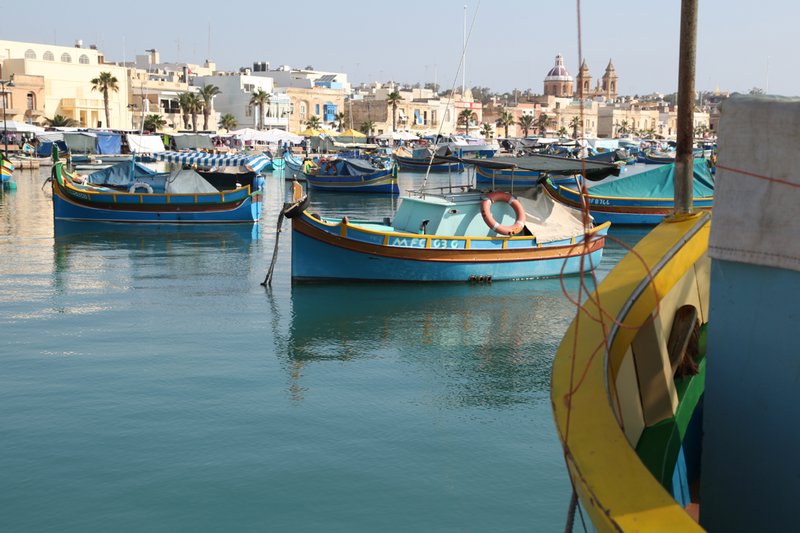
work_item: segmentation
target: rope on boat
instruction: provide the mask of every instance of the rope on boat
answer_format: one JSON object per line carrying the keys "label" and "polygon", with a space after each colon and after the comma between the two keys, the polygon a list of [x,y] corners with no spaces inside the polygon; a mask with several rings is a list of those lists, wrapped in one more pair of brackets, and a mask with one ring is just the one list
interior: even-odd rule
{"label": "rope on boat", "polygon": [[274,269],[277,259],[279,239],[286,210],[291,204],[285,203],[280,212],[277,220],[276,239],[271,262],[264,281],[261,284],[262,286],[271,287]]}

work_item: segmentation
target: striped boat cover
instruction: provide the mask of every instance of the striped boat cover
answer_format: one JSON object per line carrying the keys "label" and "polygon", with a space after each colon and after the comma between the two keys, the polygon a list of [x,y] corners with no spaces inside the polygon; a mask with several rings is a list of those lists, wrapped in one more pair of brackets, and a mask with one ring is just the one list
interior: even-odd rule
{"label": "striped boat cover", "polygon": [[182,152],[166,151],[152,154],[153,159],[174,163],[189,165],[195,165],[206,168],[223,167],[239,167],[244,166],[253,171],[258,172],[264,168],[270,161],[269,157],[263,154],[255,156],[240,154],[214,154],[202,152]]}

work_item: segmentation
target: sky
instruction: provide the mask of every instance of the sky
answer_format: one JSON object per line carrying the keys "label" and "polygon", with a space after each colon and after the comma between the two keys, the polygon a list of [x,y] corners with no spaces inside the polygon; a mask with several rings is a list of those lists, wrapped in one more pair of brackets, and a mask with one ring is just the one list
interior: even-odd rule
{"label": "sky", "polygon": [[[348,73],[351,83],[392,80],[403,83],[436,82],[444,89],[462,85],[462,73],[458,73],[464,34],[464,0],[411,0],[390,2],[362,0],[233,3],[221,1],[161,2],[145,0],[129,3],[87,0],[74,4],[45,0],[33,3],[0,1],[2,18],[16,23],[3,25],[2,39],[72,46],[78,38],[87,46],[95,43],[110,61],[133,60],[133,56],[155,47],[164,62],[203,63],[208,57],[224,70],[237,70],[258,61],[301,68],[310,65],[320,70]],[[699,0],[696,86],[700,90],[746,92],[757,86],[771,94],[800,95],[800,60],[796,51],[800,3],[796,0],[767,0],[745,3],[717,0]],[[566,67],[573,76],[579,71],[577,5],[575,0],[467,0],[466,17],[469,36],[466,52],[466,85],[483,86],[498,92],[529,89],[541,94],[543,79],[558,53],[564,54]],[[620,95],[676,92],[677,88],[680,0],[583,0],[581,8],[581,48],[594,80],[601,77],[610,58],[619,76]]]}

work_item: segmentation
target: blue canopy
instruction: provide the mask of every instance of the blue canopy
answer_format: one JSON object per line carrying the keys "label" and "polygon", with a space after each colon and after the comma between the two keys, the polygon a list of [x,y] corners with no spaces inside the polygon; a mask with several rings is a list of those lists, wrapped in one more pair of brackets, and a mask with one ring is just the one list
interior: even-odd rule
{"label": "blue canopy", "polygon": [[137,162],[124,161],[107,168],[94,172],[88,176],[89,183],[100,185],[107,185],[128,186],[142,178],[154,176],[157,172]]}
{"label": "blue canopy", "polygon": [[153,159],[187,165],[195,165],[206,168],[221,167],[233,167],[246,166],[252,161],[256,160],[259,156],[255,156],[240,154],[217,154],[191,151],[187,152],[166,151],[153,154]]}
{"label": "blue canopy", "polygon": [[[641,173],[594,186],[589,189],[589,193],[593,196],[622,197],[629,198],[674,198],[674,187],[675,163],[665,165],[659,166]],[[714,178],[705,159],[694,159],[693,182],[693,198],[700,198],[712,197],[714,192]]]}
{"label": "blue canopy", "polygon": [[97,132],[97,154],[120,154],[121,152],[122,139],[121,134],[109,132]]}

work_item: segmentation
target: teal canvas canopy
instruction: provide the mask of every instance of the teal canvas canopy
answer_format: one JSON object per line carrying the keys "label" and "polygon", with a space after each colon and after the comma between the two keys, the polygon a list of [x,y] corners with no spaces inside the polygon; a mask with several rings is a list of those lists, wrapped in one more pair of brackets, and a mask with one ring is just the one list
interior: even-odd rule
{"label": "teal canvas canopy", "polygon": [[[634,198],[674,198],[675,163],[671,163],[628,177],[624,177],[611,182],[599,184],[590,188],[589,193],[593,196],[598,196]],[[705,159],[694,159],[693,180],[693,198],[699,198],[712,197],[714,192],[714,178]]]}

